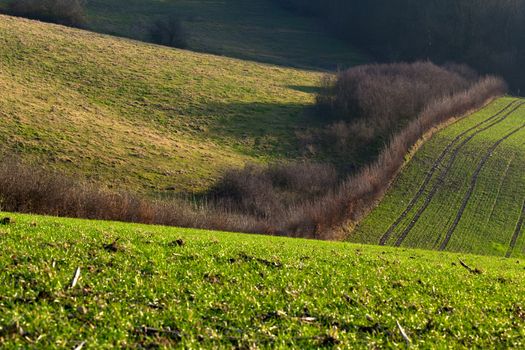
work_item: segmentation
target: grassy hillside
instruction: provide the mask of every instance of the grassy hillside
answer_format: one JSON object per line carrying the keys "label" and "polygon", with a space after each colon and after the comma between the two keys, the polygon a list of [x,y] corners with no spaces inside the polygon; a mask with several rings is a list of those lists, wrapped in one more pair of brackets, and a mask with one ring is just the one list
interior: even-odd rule
{"label": "grassy hillside", "polygon": [[321,75],[314,72],[272,66],[156,46],[22,19],[0,16],[0,112],[2,119],[0,126],[0,154],[18,154],[23,158],[71,173],[88,176],[122,188],[130,188],[142,191],[161,191],[169,187],[178,192],[203,190],[224,168],[240,165],[247,161],[261,161],[299,157],[294,131],[310,123],[303,109],[313,103],[313,95]]}
{"label": "grassy hillside", "polygon": [[[319,21],[311,17],[302,16],[286,10],[273,0],[225,0],[221,1],[195,0],[91,0],[86,3],[87,15],[86,28],[94,31],[146,41],[151,41],[150,30],[154,22],[167,16],[174,16],[181,21],[190,50],[261,62],[297,67],[306,67],[328,69],[351,66],[367,61],[367,56],[352,46],[337,38]],[[6,6],[11,0],[0,0],[0,9]]]}
{"label": "grassy hillside", "polygon": [[381,203],[362,223],[350,239],[354,241],[410,247],[510,256],[523,256],[525,252],[524,202],[525,196],[525,100],[504,98],[496,101],[481,111],[461,120],[439,132],[417,152],[394,183],[386,197]]}
{"label": "grassy hillside", "polygon": [[148,30],[152,22],[169,14],[174,14],[181,19],[183,28],[187,33],[189,49],[244,59],[291,66],[325,68],[334,69],[338,66],[349,66],[365,61],[365,56],[342,40],[337,39],[315,19],[298,15],[285,10],[272,0],[226,0],[222,1],[190,0],[92,0],[88,2],[89,28],[101,32],[136,38],[142,40],[149,40]]}
{"label": "grassy hillside", "polygon": [[[523,260],[516,260],[324,242],[103,222],[96,222],[2,213],[0,218],[9,217],[12,222],[0,225],[0,263],[3,267],[0,276],[0,347],[7,349],[26,347],[72,348],[84,343],[84,349],[169,347],[190,348],[247,348],[255,345],[261,348],[309,348],[320,347],[399,348],[405,344],[396,323],[400,324],[416,348],[465,348],[501,346],[507,348],[523,348],[525,336]],[[80,267],[80,277],[75,287],[70,288],[76,269]],[[471,270],[461,266],[460,258]]]}

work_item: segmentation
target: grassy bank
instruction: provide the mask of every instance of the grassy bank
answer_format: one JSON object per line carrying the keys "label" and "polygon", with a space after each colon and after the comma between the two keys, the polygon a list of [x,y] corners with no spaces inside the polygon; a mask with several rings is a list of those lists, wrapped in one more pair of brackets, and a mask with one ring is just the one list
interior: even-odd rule
{"label": "grassy bank", "polygon": [[[0,345],[6,349],[32,346],[43,347],[72,348],[84,342],[84,349],[127,347],[227,348],[256,346],[262,348],[403,347],[405,342],[396,323],[400,324],[416,348],[466,348],[499,346],[521,348],[525,337],[523,261],[506,259],[357,245],[346,243],[333,243],[106,222],[88,221],[3,213],[0,217],[9,217],[11,222],[0,226],[0,241],[2,245],[0,283]],[[78,284],[70,288],[77,267],[81,270]]]}

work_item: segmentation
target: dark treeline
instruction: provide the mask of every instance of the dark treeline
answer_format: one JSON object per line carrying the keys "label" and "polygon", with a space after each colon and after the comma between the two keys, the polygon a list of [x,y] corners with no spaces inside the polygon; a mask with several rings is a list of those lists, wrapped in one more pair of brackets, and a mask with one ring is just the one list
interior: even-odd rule
{"label": "dark treeline", "polygon": [[287,8],[303,13],[321,17],[337,34],[357,46],[369,52],[381,61],[399,61],[429,59],[437,63],[456,62],[466,63],[482,73],[494,73],[504,76],[516,92],[525,88],[525,24],[525,0],[483,0],[479,1],[467,0],[334,0],[275,0]]}

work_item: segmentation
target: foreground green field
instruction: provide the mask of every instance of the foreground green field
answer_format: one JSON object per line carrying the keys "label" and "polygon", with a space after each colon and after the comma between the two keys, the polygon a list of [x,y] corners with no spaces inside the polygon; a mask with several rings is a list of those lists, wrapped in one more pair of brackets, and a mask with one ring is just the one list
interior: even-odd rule
{"label": "foreground green field", "polygon": [[525,99],[501,98],[481,111],[461,120],[439,132],[421,147],[392,186],[384,200],[362,223],[350,239],[354,241],[401,246],[507,256],[524,256],[525,249]]}
{"label": "foreground green field", "polygon": [[[2,213],[0,219],[8,216],[11,220],[0,225],[0,347],[4,349],[57,347],[71,349],[84,343],[84,349],[173,347],[188,348],[218,347],[261,348],[351,348],[401,348],[406,343],[397,325],[399,323],[414,346],[422,348],[463,348],[484,347],[521,348],[525,346],[524,261],[466,255],[314,241],[115,223],[76,220]],[[80,277],[73,288],[71,283],[78,268]],[[462,267],[459,259],[470,268]]]}
{"label": "foreground green field", "polygon": [[291,159],[301,156],[294,132],[311,123],[304,109],[313,103],[313,95],[321,77],[320,73],[267,65],[151,45],[38,22],[4,16],[0,16],[0,141],[0,155],[18,155],[23,159],[67,172],[86,176],[114,186],[147,192],[161,192],[167,189],[177,192],[204,190],[226,168],[241,165],[248,161],[256,162],[281,159]]}

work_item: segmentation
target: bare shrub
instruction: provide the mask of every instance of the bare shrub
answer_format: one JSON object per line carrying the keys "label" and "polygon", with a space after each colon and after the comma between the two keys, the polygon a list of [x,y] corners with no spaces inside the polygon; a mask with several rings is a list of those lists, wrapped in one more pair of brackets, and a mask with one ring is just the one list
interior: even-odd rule
{"label": "bare shrub", "polygon": [[75,27],[83,27],[86,21],[85,8],[85,4],[84,0],[12,0],[7,7],[7,14],[23,17]]}
{"label": "bare shrub", "polygon": [[302,163],[278,163],[267,166],[253,165],[248,165],[241,169],[234,169],[227,171],[214,187],[210,193],[217,206],[245,214],[252,215],[258,218],[277,220],[282,220],[289,208],[297,204],[324,194],[326,189],[334,187],[338,181],[337,172],[330,164]]}
{"label": "bare shrub", "polygon": [[187,36],[182,26],[182,24],[179,18],[173,15],[171,15],[165,18],[155,21],[152,25],[150,29],[150,35],[152,42],[162,45],[179,48],[187,48]]}
{"label": "bare shrub", "polygon": [[[416,64],[423,71],[412,75],[420,78],[398,84],[400,80],[395,77],[390,80],[391,85],[382,77],[373,80],[372,84],[366,84],[359,95],[350,90],[341,89],[338,98],[348,98],[357,100],[352,106],[366,106],[374,101],[389,100],[392,111],[386,105],[379,109],[364,107],[349,110],[361,110],[361,115],[354,120],[334,122],[318,134],[305,132],[301,141],[334,144],[347,153],[350,144],[357,150],[360,143],[374,142],[380,144],[382,139],[386,138],[379,152],[373,158],[343,181],[339,181],[336,174],[322,165],[312,167],[307,164],[295,165],[286,164],[275,167],[249,166],[242,170],[228,172],[218,183],[214,193],[217,203],[228,203],[229,211],[254,217],[267,223],[267,232],[290,236],[323,239],[341,239],[346,234],[343,229],[345,223],[357,223],[384,194],[390,184],[401,168],[408,152],[424,134],[436,126],[454,117],[459,117],[482,106],[493,97],[503,95],[508,89],[501,79],[489,76],[474,82],[462,77],[467,74],[472,77],[469,71],[460,66],[461,76],[447,68],[437,70],[445,75],[445,78],[435,79],[432,74],[425,76],[428,67],[432,73],[436,71],[435,66]],[[375,122],[369,123],[369,118],[380,122],[383,115],[374,113],[388,113],[395,127],[382,133]],[[420,84],[421,75],[426,79],[435,80],[445,93],[441,93],[428,86],[431,82]],[[398,87],[414,93],[418,101],[412,101]],[[386,69],[376,68],[388,75],[392,71],[392,65]],[[457,88],[449,87],[446,82],[459,84]],[[424,93],[415,93],[413,89],[426,89]],[[394,71],[402,71],[408,68],[404,66],[399,70],[394,66]],[[413,118],[408,118],[407,111],[414,114]],[[385,86],[374,84],[378,81],[384,82]],[[355,87],[363,82],[352,82]],[[369,98],[364,103],[358,98]],[[297,177],[300,181],[289,181]],[[376,93],[376,87],[382,92]]]}
{"label": "bare shrub", "polygon": [[117,192],[108,190],[96,185],[80,181],[56,172],[51,172],[38,167],[25,165],[17,161],[4,159],[0,164],[0,199],[1,209],[5,211],[40,214],[67,217],[107,220],[186,227],[225,230],[236,229],[243,232],[264,233],[272,232],[266,223],[249,216],[226,211],[225,209],[206,205],[195,205],[184,200],[158,200],[124,192]]}

